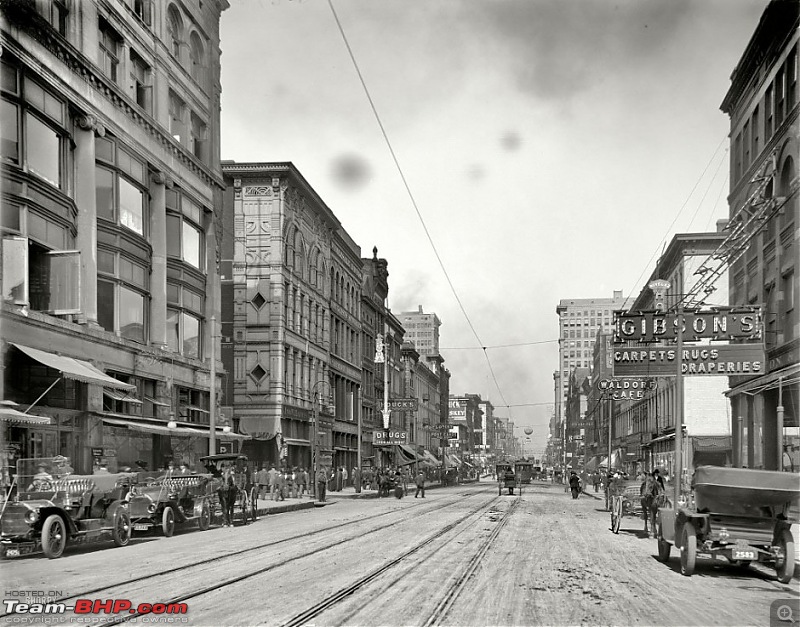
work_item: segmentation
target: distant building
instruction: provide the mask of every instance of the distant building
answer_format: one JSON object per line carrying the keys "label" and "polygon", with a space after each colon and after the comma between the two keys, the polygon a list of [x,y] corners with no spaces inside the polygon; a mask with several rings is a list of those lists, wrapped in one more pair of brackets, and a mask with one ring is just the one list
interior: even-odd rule
{"label": "distant building", "polygon": [[767,352],[766,373],[756,378],[731,377],[729,395],[733,422],[733,444],[734,464],[758,468],[775,469],[785,462],[800,464],[800,297],[797,286],[800,242],[800,202],[798,198],[798,164],[800,157],[798,118],[798,40],[800,36],[800,3],[773,0],[767,6],[742,56],[732,74],[730,87],[721,105],[722,111],[730,116],[730,136],[731,140],[729,214],[732,228],[740,229],[739,237],[730,242],[731,259],[736,259],[729,271],[731,305],[764,305],[764,341]]}

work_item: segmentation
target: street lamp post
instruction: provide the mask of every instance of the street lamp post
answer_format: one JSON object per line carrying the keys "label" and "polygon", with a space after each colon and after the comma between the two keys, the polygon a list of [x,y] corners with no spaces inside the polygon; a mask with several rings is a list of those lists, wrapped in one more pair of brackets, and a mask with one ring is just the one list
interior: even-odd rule
{"label": "street lamp post", "polygon": [[312,477],[310,478],[311,488],[310,492],[316,498],[317,496],[316,477],[319,465],[319,440],[318,417],[317,405],[319,397],[317,386],[322,384],[326,384],[330,387],[330,382],[323,379],[316,382],[312,387],[312,418],[313,440],[311,444],[312,465]]}

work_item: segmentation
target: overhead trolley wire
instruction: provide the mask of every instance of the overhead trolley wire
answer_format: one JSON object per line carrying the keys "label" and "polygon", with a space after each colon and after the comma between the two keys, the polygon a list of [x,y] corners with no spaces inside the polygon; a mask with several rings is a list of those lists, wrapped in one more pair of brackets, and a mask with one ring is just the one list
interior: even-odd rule
{"label": "overhead trolley wire", "polygon": [[466,321],[482,350],[486,359],[492,377],[503,402],[506,402],[485,347],[473,324],[453,283],[427,226],[403,171],[370,93],[366,83],[333,4],[332,0],[328,0],[328,3],[353,65],[390,154],[405,189],[447,282]]}

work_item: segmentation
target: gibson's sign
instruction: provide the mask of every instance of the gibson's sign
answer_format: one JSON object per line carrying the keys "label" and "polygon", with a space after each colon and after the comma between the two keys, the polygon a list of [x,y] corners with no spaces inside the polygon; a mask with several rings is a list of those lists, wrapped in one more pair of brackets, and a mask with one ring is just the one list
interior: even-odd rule
{"label": "gibson's sign", "polygon": [[[700,346],[685,347],[682,351],[682,373],[686,375],[716,375],[725,376],[748,375],[759,375],[765,373],[765,352],[762,344],[734,344],[732,345]],[[677,369],[676,361],[677,353],[676,348],[660,347],[618,347],[613,352],[613,377],[636,377],[675,376]]]}
{"label": "gibson's sign", "polygon": [[[759,307],[738,308],[721,308],[705,311],[685,311],[683,317],[683,340],[694,341],[702,339],[720,340],[743,339],[756,339],[761,337],[761,311]],[[632,342],[651,343],[676,339],[679,322],[677,314],[652,311],[634,313],[614,311],[614,342],[618,344]]]}

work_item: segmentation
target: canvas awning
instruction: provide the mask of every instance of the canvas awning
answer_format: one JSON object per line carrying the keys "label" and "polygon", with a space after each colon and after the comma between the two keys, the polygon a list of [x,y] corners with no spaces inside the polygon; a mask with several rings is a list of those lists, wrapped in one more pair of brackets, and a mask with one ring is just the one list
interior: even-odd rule
{"label": "canvas awning", "polygon": [[431,452],[426,449],[423,452],[425,459],[433,464],[437,465],[437,466],[441,464],[441,463]]}
{"label": "canvas awning", "polygon": [[[158,425],[141,422],[136,422],[113,418],[103,417],[102,419],[103,423],[113,426],[125,428],[132,431],[146,433],[171,436],[195,437],[210,438],[210,430],[178,426],[173,428],[163,425]],[[224,438],[238,440],[246,440],[251,439],[247,436],[230,432],[226,433],[219,428],[216,428],[216,438]]]}
{"label": "canvas awning", "polygon": [[297,446],[310,447],[310,441],[305,439],[283,437],[282,440],[283,443],[288,445]]}
{"label": "canvas awning", "polygon": [[104,388],[103,393],[106,396],[111,399],[123,402],[137,404],[142,404],[142,401],[138,399],[131,395],[119,390]]}
{"label": "canvas awning", "polygon": [[691,439],[691,443],[694,451],[714,451],[723,452],[732,450],[732,438],[728,435],[719,435],[715,436],[693,436]]}
{"label": "canvas awning", "polygon": [[249,435],[251,439],[258,440],[269,440],[275,437],[281,430],[281,422],[279,416],[246,416],[240,416],[239,425],[239,429],[241,433]]}
{"label": "canvas awning", "polygon": [[87,361],[58,355],[48,352],[14,343],[10,344],[40,363],[61,372],[63,377],[87,383],[99,384],[106,387],[125,390],[134,390],[135,386],[125,383],[107,375]]}
{"label": "canvas awning", "polygon": [[597,468],[599,464],[598,463],[599,459],[596,455],[588,460],[584,468],[588,471],[593,471]]}
{"label": "canvas awning", "polygon": [[6,407],[0,407],[0,421],[12,423],[35,424],[50,424],[51,422],[50,417],[26,414],[12,408]]}
{"label": "canvas awning", "polygon": [[777,389],[779,385],[787,386],[790,385],[796,385],[800,379],[800,364],[793,364],[784,368],[749,380],[726,391],[725,395],[729,397],[744,393],[754,395],[769,389]]}

